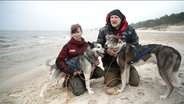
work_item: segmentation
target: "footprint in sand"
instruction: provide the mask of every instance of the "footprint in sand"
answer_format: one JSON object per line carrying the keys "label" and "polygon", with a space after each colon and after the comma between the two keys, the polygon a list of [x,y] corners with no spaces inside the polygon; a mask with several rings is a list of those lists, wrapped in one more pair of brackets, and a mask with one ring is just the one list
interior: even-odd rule
{"label": "footprint in sand", "polygon": [[137,94],[140,96],[144,95],[146,94],[142,91],[144,90],[138,90]]}
{"label": "footprint in sand", "polygon": [[88,104],[97,104],[97,101],[92,99],[90,100],[89,100]]}
{"label": "footprint in sand", "polygon": [[184,104],[184,100],[183,102],[178,103],[180,104]]}
{"label": "footprint in sand", "polygon": [[13,97],[20,97],[21,96],[21,92],[23,91],[19,90],[17,91],[16,91],[8,93],[8,96]]}

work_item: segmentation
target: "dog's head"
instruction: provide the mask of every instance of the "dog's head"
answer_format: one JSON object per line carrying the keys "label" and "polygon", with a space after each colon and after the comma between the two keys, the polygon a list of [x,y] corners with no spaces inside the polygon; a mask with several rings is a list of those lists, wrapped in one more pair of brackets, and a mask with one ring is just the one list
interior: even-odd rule
{"label": "dog's head", "polygon": [[124,44],[126,43],[124,40],[123,41],[119,35],[118,37],[114,35],[108,35],[107,33],[106,38],[106,42],[104,47],[107,48],[119,48]]}
{"label": "dog's head", "polygon": [[94,42],[90,43],[92,42],[88,42],[89,48],[90,46],[91,52],[92,50],[97,58],[98,56],[103,57],[104,55],[104,48],[101,46],[102,45],[96,42]]}

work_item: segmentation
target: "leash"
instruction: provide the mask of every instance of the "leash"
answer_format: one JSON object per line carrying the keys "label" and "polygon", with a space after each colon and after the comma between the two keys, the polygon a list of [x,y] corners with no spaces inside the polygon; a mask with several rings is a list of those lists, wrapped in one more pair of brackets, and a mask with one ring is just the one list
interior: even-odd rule
{"label": "leash", "polygon": [[[68,89],[68,80],[70,79],[70,75],[67,74],[65,85],[66,85],[65,91],[67,95],[66,100],[66,104],[68,104],[68,103],[70,99],[70,93]],[[94,72],[94,69],[96,68],[93,68],[90,78],[88,79],[87,80],[89,80],[92,76]],[[86,79],[84,79],[78,72],[78,76],[79,75],[81,79],[85,81]],[[73,75],[72,79],[74,77]],[[94,67],[96,66],[91,66]],[[68,62],[69,62],[69,61],[68,60]]]}
{"label": "leash", "polygon": [[70,79],[70,75],[67,74],[65,85],[66,85],[65,90],[66,94],[67,92],[66,104],[68,104],[68,103],[70,99],[70,93],[68,89],[68,80]]}
{"label": "leash", "polygon": [[117,91],[111,92],[107,90],[107,85],[113,81],[116,80],[122,80],[119,78],[114,78],[112,79],[111,79],[108,83],[104,85],[103,90],[107,93],[105,94],[111,95],[115,95],[120,93]]}
{"label": "leash", "polygon": [[[93,69],[89,79],[84,79],[78,72],[79,77],[83,80],[85,81],[90,80],[94,72],[95,68],[96,67],[94,66],[91,67],[95,67],[91,69]],[[85,76],[84,75],[84,77],[85,77]]]}
{"label": "leash", "polygon": [[[115,95],[120,93],[117,91],[111,92],[107,90],[107,85],[111,83],[112,81],[117,80],[122,80],[119,78],[114,78],[112,79],[104,85],[102,89],[104,90],[106,94],[111,95]],[[105,79],[107,75],[112,64],[115,58],[114,57],[110,64],[104,77],[104,79]]]}
{"label": "leash", "polygon": [[[65,89],[66,95],[67,93],[66,102],[64,103],[68,104],[68,103],[70,99],[70,93],[68,89],[68,81],[70,78],[70,75],[68,73],[67,75],[65,85],[66,85]],[[76,76],[72,76],[71,78],[74,78]]]}

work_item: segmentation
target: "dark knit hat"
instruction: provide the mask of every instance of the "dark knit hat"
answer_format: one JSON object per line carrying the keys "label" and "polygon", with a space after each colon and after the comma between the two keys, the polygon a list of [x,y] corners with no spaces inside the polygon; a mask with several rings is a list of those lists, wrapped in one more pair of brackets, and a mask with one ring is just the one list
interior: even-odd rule
{"label": "dark knit hat", "polygon": [[110,16],[115,15],[117,15],[122,21],[124,18],[124,16],[119,9],[116,9],[110,12]]}

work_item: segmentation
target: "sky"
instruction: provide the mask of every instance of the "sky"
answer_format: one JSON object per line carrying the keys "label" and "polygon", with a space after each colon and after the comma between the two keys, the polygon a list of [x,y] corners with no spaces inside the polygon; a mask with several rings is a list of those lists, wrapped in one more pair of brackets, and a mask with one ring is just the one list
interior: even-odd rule
{"label": "sky", "polygon": [[0,30],[69,30],[71,25],[77,23],[81,25],[83,29],[90,29],[103,27],[105,24],[105,20],[107,13],[115,9],[119,9],[126,17],[129,24],[147,20],[152,19],[158,18],[165,15],[169,15],[173,13],[177,13],[184,12],[184,1],[59,1],[54,1],[0,1]]}

